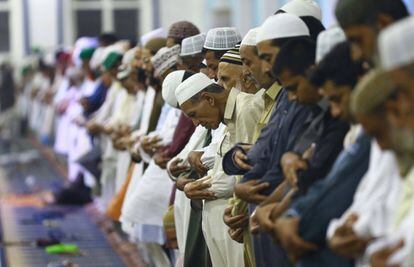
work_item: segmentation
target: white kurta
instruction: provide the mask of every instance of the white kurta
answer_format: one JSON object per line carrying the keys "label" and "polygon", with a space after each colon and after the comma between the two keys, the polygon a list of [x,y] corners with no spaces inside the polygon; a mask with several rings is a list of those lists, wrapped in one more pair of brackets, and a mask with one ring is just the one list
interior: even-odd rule
{"label": "white kurta", "polygon": [[31,102],[30,111],[30,115],[29,119],[31,128],[35,133],[40,134],[40,130],[43,122],[43,118],[44,106],[41,100],[45,92],[49,89],[50,85],[50,80],[45,77],[42,74],[38,73],[34,76],[33,81],[33,85],[32,89],[38,90],[38,92],[36,96]]}
{"label": "white kurta", "polygon": [[[83,109],[82,108],[78,101],[81,96],[81,92],[79,88],[73,86],[68,90],[67,97],[67,101],[69,101],[65,114],[65,118],[67,119],[66,133],[65,136],[67,140],[68,144],[68,178],[70,181],[74,181],[82,170],[81,166],[78,164],[76,162],[80,155],[81,155],[85,152],[79,148],[85,147],[78,143],[78,137],[79,127],[76,122],[77,118],[81,115]],[[89,149],[88,147],[85,149]]]}
{"label": "white kurta", "polygon": [[227,127],[221,140],[217,147],[214,166],[207,174],[212,186],[208,189],[213,192],[218,199],[216,200],[205,200],[203,209],[202,226],[205,240],[211,255],[213,266],[226,266],[235,267],[244,266],[244,246],[232,240],[228,234],[228,228],[221,218],[228,203],[229,198],[233,196],[234,186],[236,182],[236,177],[225,174],[222,165],[222,160],[224,155],[235,143],[242,142],[252,143],[255,126],[259,120],[263,109],[263,102],[261,97],[254,95],[239,92],[238,90],[232,89],[228,97],[224,114],[224,121]]}
{"label": "white kurta", "polygon": [[[151,225],[162,226],[162,219],[167,210],[171,191],[173,184],[166,171],[162,169],[152,160],[141,178],[137,183],[134,191],[128,200],[128,203],[125,203],[123,209],[123,216],[130,221],[140,224],[147,224]],[[171,143],[172,139],[181,111],[172,107],[168,113],[159,135],[162,139],[164,144],[168,144]]]}
{"label": "white kurta", "polygon": [[[391,203],[394,209],[393,214],[390,214],[390,221],[392,222],[388,228],[384,236],[374,241],[367,249],[367,253],[368,257],[381,248],[397,244],[400,240],[404,240],[404,246],[390,257],[389,262],[390,265],[397,265],[403,267],[409,267],[414,266],[414,227],[413,229],[414,221],[414,198],[413,194],[414,186],[414,168],[413,166],[405,178],[400,181],[398,189],[393,189],[396,193],[397,197],[393,199],[395,202]],[[401,205],[406,206],[402,209],[407,208],[406,213],[399,214]]]}
{"label": "white kurta", "polygon": [[[102,187],[100,201],[100,208],[105,211],[116,192],[116,170],[118,151],[113,147],[112,140],[108,136],[104,135],[102,137],[102,153],[103,167],[100,181]],[[121,86],[117,81],[111,87],[108,92],[113,92],[110,96],[109,100],[111,105],[107,109],[106,118],[101,117],[98,119],[102,120],[104,125],[115,126],[119,123],[122,123],[125,118],[124,114],[128,108],[124,106],[128,98],[128,94]]]}
{"label": "white kurta", "polygon": [[[60,154],[67,155],[69,149],[69,145],[67,141],[67,131],[69,122],[68,118],[66,114],[66,110],[63,110],[63,112],[57,116],[56,129],[55,141],[54,146],[54,151]],[[64,109],[63,106],[67,106],[70,97],[68,93],[69,91],[69,83],[68,79],[64,79],[60,85],[60,87],[57,92],[54,99],[54,105],[55,109],[60,110]]]}
{"label": "white kurta", "polygon": [[[352,213],[356,213],[359,217],[354,226],[354,230],[357,235],[363,237],[379,237],[385,235],[387,231],[392,223],[392,215],[395,209],[395,202],[398,195],[398,190],[400,181],[400,177],[396,160],[394,153],[390,151],[382,151],[376,141],[373,141],[371,147],[370,163],[368,171],[361,181],[354,196],[354,200],[352,204],[340,219],[335,219],[330,223],[327,234],[330,239],[335,231],[346,219]],[[367,255],[358,259],[357,266],[365,266],[368,260]]]}
{"label": "white kurta", "polygon": [[[122,208],[120,220],[122,225],[123,230],[133,238],[133,221],[124,216],[126,208],[130,205],[131,201],[131,197],[135,191],[139,179],[141,179],[143,172],[143,162],[134,164],[134,168],[131,180],[127,190]],[[149,122],[156,92],[151,86],[146,91],[143,106],[142,115],[140,120],[139,127],[132,135],[137,139],[148,132]]]}
{"label": "white kurta", "polygon": [[[142,110],[143,97],[140,99],[137,98],[140,96],[131,95],[127,94],[122,105],[122,110],[119,111],[117,122],[119,124],[126,124],[132,128],[136,126],[137,121],[132,121],[137,118],[136,114],[141,114]],[[118,151],[116,167],[116,176],[115,181],[116,193],[121,188],[126,178],[128,171],[129,166],[131,161],[130,160],[130,155],[128,151]],[[138,102],[137,104],[137,100],[141,100]]]}
{"label": "white kurta", "polygon": [[[122,212],[123,219],[134,224],[133,226],[134,230],[132,234],[134,239],[152,243],[164,244],[164,239],[159,237],[164,237],[162,225],[163,225],[163,217],[167,211],[171,192],[173,184],[169,178],[167,171],[162,169],[152,160],[141,178],[137,182],[134,189],[128,199],[124,204]],[[158,130],[157,133],[162,139],[164,145],[171,143],[181,112],[180,110],[171,107],[163,120],[161,115],[157,126]]]}

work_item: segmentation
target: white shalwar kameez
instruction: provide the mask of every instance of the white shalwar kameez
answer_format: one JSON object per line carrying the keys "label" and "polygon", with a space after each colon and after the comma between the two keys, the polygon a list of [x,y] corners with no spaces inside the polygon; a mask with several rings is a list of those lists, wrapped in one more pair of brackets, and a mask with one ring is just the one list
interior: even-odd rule
{"label": "white shalwar kameez", "polygon": [[[327,233],[328,238],[332,237],[338,227],[342,225],[350,214],[354,213],[358,215],[358,219],[354,225],[353,229],[356,234],[361,237],[380,237],[385,235],[392,222],[391,218],[395,208],[395,201],[398,196],[398,192],[400,181],[400,177],[396,158],[393,152],[389,151],[382,151],[377,142],[372,140],[369,170],[361,181],[354,196],[354,200],[352,204],[340,219],[335,219],[331,221]],[[358,259],[355,266],[366,266],[369,260],[366,254]]]}

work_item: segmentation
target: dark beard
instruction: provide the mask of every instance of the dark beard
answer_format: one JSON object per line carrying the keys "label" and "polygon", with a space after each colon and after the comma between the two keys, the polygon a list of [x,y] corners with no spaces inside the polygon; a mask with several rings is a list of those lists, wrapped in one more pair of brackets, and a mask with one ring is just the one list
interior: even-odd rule
{"label": "dark beard", "polygon": [[138,68],[137,73],[137,79],[138,83],[140,83],[145,84],[146,80],[146,74],[144,69],[140,68]]}

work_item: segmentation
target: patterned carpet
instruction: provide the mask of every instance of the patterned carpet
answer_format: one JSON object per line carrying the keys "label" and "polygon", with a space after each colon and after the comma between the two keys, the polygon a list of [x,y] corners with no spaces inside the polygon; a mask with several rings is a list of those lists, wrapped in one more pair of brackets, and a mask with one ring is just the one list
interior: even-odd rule
{"label": "patterned carpet", "polygon": [[[25,140],[16,140],[12,142],[0,142],[0,195],[2,200],[0,205],[2,246],[3,263],[7,266],[16,267],[47,266],[50,262],[57,263],[67,260],[83,267],[94,266],[99,267],[110,266],[114,267],[129,266],[139,266],[125,260],[125,255],[119,256],[108,241],[108,236],[97,225],[97,219],[90,207],[81,208],[77,207],[39,206],[37,202],[26,198],[27,194],[43,190],[55,190],[62,186],[64,180],[55,164],[29,142]],[[46,253],[44,249],[26,244],[40,238],[47,239],[56,236],[61,242],[78,245],[80,251],[78,255],[51,255]],[[50,266],[64,266],[51,264]],[[20,242],[24,244],[15,244]]]}

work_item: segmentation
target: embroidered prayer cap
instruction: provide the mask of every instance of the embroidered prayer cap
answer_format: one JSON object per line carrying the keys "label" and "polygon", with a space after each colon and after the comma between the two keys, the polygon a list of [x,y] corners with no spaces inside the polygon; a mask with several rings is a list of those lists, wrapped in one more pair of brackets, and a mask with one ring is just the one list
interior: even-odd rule
{"label": "embroidered prayer cap", "polygon": [[307,36],[311,36],[308,28],[306,25],[298,16],[286,13],[281,14],[273,15],[267,18],[260,28],[256,38],[256,43],[269,40],[285,38],[294,37]]}
{"label": "embroidered prayer cap", "polygon": [[259,27],[255,27],[257,28],[250,29],[247,34],[246,34],[241,42],[241,46],[245,45],[248,46],[256,46],[256,39],[259,29]]}
{"label": "embroidered prayer cap", "polygon": [[177,99],[178,104],[181,105],[185,102],[191,98],[196,95],[208,86],[214,83],[209,77],[202,73],[198,73],[193,75],[180,84],[177,88],[175,92],[175,95]]}
{"label": "embroidered prayer cap", "polygon": [[318,36],[317,40],[316,57],[316,63],[319,63],[336,45],[342,42],[346,41],[346,36],[343,30],[339,27],[336,26],[334,27],[321,32]]}
{"label": "embroidered prayer cap", "polygon": [[226,62],[231,64],[242,65],[242,63],[240,55],[240,45],[236,45],[234,48],[230,49],[220,58],[220,62]]}
{"label": "embroidered prayer cap", "polygon": [[380,61],[383,68],[388,71],[414,63],[414,51],[413,47],[414,41],[414,16],[401,20],[393,24],[382,31],[379,36],[379,42],[378,47],[379,49]]}
{"label": "embroidered prayer cap", "polygon": [[222,28],[217,28],[211,29],[207,32],[206,39],[204,44],[204,48],[206,49],[213,50],[227,50],[232,48],[241,41],[241,37],[239,33],[236,28],[232,27],[220,27]]}
{"label": "embroidered prayer cap", "polygon": [[181,39],[196,35],[200,33],[199,29],[192,23],[188,21],[179,21],[172,24],[168,32],[168,38]]}
{"label": "embroidered prayer cap", "polygon": [[279,9],[287,13],[293,14],[300,17],[310,16],[315,18],[319,20],[320,22],[322,19],[322,14],[321,9],[317,2],[316,2],[312,0],[291,0]]}
{"label": "embroidered prayer cap", "polygon": [[206,34],[205,33],[201,33],[190,37],[188,37],[182,40],[181,47],[181,52],[180,56],[186,56],[195,55],[201,53],[203,48],[206,36]]}
{"label": "embroidered prayer cap", "polygon": [[157,29],[156,29],[147,33],[142,36],[141,35],[140,41],[142,46],[145,47],[149,40],[150,41],[151,39],[162,38],[166,38],[167,36],[163,28],[159,28]]}
{"label": "embroidered prayer cap", "polygon": [[384,102],[395,90],[395,86],[389,76],[381,69],[375,69],[370,72],[362,78],[353,91],[351,98],[351,110],[353,114],[368,114],[372,112]]}
{"label": "embroidered prayer cap", "polygon": [[173,45],[175,46],[169,48],[165,47],[161,48],[151,59],[154,69],[154,74],[157,78],[158,77],[163,74],[170,68],[177,64],[179,57],[180,49],[180,45]]}
{"label": "embroidered prayer cap", "polygon": [[195,73],[187,71],[182,70],[178,70],[178,71],[171,72],[171,73],[167,75],[163,82],[162,87],[162,96],[165,102],[171,106],[173,107],[177,107],[178,106],[178,102],[176,96],[175,97],[175,92],[178,86],[185,80],[190,77]]}

